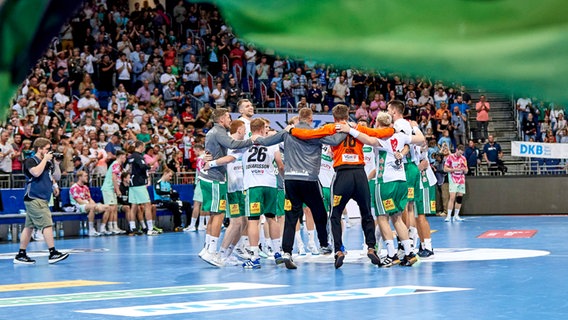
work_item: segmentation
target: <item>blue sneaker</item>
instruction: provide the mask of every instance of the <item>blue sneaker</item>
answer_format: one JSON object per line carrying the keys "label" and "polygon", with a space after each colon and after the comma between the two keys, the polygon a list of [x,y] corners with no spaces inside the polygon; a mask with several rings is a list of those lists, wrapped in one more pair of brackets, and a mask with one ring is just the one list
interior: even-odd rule
{"label": "blue sneaker", "polygon": [[275,252],[277,253],[274,253],[275,263],[278,265],[284,263],[285,261],[281,254],[279,252]]}
{"label": "blue sneaker", "polygon": [[250,259],[244,262],[242,265],[244,269],[261,269],[260,258],[256,258],[258,259],[252,260]]}
{"label": "blue sneaker", "polygon": [[434,257],[434,253],[433,250],[424,249],[420,249],[420,250],[417,255],[421,258],[426,259],[432,258]]}

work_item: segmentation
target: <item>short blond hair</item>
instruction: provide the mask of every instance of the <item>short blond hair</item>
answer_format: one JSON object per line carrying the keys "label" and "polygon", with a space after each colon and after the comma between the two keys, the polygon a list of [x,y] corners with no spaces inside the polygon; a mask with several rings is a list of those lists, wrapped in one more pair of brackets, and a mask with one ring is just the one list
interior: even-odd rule
{"label": "short blond hair", "polygon": [[392,122],[392,118],[388,113],[384,112],[379,112],[376,117],[376,121],[377,125],[382,127],[386,127],[390,126]]}

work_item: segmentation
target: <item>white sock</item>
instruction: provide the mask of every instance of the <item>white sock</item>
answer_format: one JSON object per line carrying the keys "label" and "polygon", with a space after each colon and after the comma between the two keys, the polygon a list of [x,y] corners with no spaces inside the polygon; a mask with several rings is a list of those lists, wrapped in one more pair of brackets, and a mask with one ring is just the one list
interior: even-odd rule
{"label": "white sock", "polygon": [[233,244],[230,244],[226,250],[227,254],[227,256],[231,255],[235,247]]}
{"label": "white sock", "polygon": [[452,212],[453,210],[448,209],[448,213],[447,214],[446,219],[451,219],[452,215]]}
{"label": "white sock", "polygon": [[401,241],[404,249],[405,255],[409,255],[412,251],[412,240],[408,239],[409,240],[403,240]]}
{"label": "white sock", "polygon": [[149,220],[147,221],[148,229],[148,230],[152,230],[153,229],[153,225],[154,221],[153,220]]}
{"label": "white sock", "polygon": [[295,242],[297,243],[298,247],[303,247],[304,245],[301,235],[299,231],[296,231],[295,236]]}
{"label": "white sock", "polygon": [[217,252],[217,245],[219,238],[219,237],[210,236],[210,243],[208,248],[208,252],[210,253],[214,253]]}
{"label": "white sock", "polygon": [[192,216],[191,221],[191,222],[189,226],[195,227],[195,226],[197,222],[197,218],[193,218]]}
{"label": "white sock", "polygon": [[417,230],[417,228],[411,226],[409,229],[409,237],[413,240],[413,244],[412,244],[414,248],[416,248],[419,242],[419,238]]}
{"label": "white sock", "polygon": [[275,253],[278,252],[280,252],[282,250],[281,245],[282,242],[280,238],[276,238],[278,239],[271,239],[272,245],[273,245],[272,248]]}
{"label": "white sock", "polygon": [[99,230],[101,231],[98,231],[102,233],[106,231],[106,225],[105,223],[101,223],[99,226]]}
{"label": "white sock", "polygon": [[134,231],[136,229],[136,225],[135,221],[129,221],[129,226],[131,231]]}
{"label": "white sock", "polygon": [[89,228],[89,230],[95,230],[94,226],[94,222],[88,222]]}
{"label": "white sock", "polygon": [[428,239],[424,239],[424,249],[432,251],[432,239],[430,238],[426,238]]}
{"label": "white sock", "polygon": [[145,221],[143,221],[143,220],[139,222],[141,227],[143,228],[141,229],[147,229],[147,227]]}
{"label": "white sock", "polygon": [[209,248],[211,236],[208,234],[206,234],[205,241],[205,248],[207,249]]}
{"label": "white sock", "polygon": [[387,249],[387,253],[389,257],[393,257],[396,253],[396,251],[394,245],[394,240],[385,240],[386,247]]}
{"label": "white sock", "polygon": [[314,230],[307,230],[308,237],[309,241],[309,243],[315,243],[315,234]]}
{"label": "white sock", "polygon": [[244,236],[243,245],[248,248],[249,246],[250,248],[250,243],[249,238],[248,236]]}
{"label": "white sock", "polygon": [[460,209],[455,209],[454,212],[454,217],[459,217],[459,215]]}

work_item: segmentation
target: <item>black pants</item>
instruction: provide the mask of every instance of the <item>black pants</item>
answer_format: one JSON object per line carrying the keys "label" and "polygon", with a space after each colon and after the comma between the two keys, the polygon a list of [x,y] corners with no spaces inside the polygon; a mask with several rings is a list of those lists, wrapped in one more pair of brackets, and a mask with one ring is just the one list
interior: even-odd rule
{"label": "black pants", "polygon": [[320,186],[318,181],[285,180],[286,197],[291,203],[291,210],[285,212],[285,221],[282,244],[283,252],[291,254],[293,249],[295,232],[297,223],[303,212],[302,206],[304,203],[311,209],[314,220],[319,242],[321,247],[328,247],[327,234],[327,214],[324,205]]}
{"label": "black pants", "polygon": [[178,203],[174,201],[163,201],[159,200],[154,203],[161,207],[168,209],[172,213],[173,217],[174,228],[182,226],[181,220],[181,216],[182,210],[185,211],[186,217],[186,221],[189,223],[191,219],[192,208],[190,203],[182,200],[182,207],[180,207]]}
{"label": "black pants", "polygon": [[374,248],[376,243],[374,220],[371,213],[370,204],[370,192],[366,175],[363,167],[341,169],[337,170],[335,178],[332,186],[333,204],[331,217],[330,219],[332,232],[334,240],[334,248],[335,252],[342,250],[342,238],[341,217],[348,201],[352,199],[358,204],[360,211],[362,228],[365,238],[365,242],[369,248]]}

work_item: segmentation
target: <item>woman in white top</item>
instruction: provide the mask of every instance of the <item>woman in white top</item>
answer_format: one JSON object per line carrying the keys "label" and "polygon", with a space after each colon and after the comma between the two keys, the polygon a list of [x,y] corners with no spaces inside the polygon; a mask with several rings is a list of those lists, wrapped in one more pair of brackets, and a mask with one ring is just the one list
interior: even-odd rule
{"label": "woman in white top", "polygon": [[223,107],[225,106],[226,98],[226,94],[227,96],[226,90],[222,88],[222,83],[217,81],[216,86],[211,95],[215,101],[216,108],[217,107]]}

